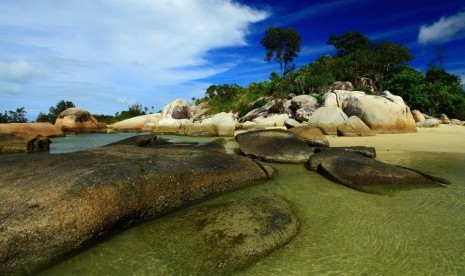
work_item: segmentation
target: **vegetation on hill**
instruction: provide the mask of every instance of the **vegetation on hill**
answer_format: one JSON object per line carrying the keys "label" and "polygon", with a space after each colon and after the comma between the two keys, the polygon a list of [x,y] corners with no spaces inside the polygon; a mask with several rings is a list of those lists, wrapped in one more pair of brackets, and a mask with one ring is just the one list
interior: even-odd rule
{"label": "vegetation on hill", "polygon": [[[465,93],[460,82],[460,78],[449,73],[443,69],[443,61],[440,66],[430,65],[425,74],[412,68],[408,63],[414,58],[405,46],[389,41],[373,42],[361,33],[355,32],[349,32],[342,35],[334,35],[330,36],[327,43],[335,47],[336,52],[335,56],[319,56],[316,61],[303,66],[297,70],[288,70],[281,76],[274,72],[270,75],[269,80],[261,82],[253,82],[246,87],[234,84],[213,85],[207,88],[204,98],[197,100],[197,103],[206,102],[212,107],[211,113],[226,111],[238,112],[242,116],[249,111],[266,103],[263,97],[285,98],[290,94],[310,94],[320,99],[332,86],[335,81],[350,81],[356,89],[375,94],[387,90],[402,97],[410,107],[435,116],[441,113],[446,113],[449,117],[465,120]],[[266,52],[265,60],[269,61],[273,55],[264,44]],[[363,80],[367,78],[371,80],[370,87]],[[264,40],[269,35],[267,30]]]}

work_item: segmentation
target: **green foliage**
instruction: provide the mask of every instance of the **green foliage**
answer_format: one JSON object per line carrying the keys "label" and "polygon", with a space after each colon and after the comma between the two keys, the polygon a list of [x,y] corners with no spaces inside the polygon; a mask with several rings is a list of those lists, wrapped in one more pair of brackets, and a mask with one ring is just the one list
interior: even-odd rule
{"label": "green foliage", "polygon": [[68,101],[60,100],[55,107],[51,107],[50,106],[48,115],[49,119],[49,122],[54,123],[58,117],[60,113],[69,108],[75,107],[74,103],[70,102],[72,101]]}
{"label": "green foliage", "polygon": [[264,37],[261,41],[262,46],[266,49],[265,61],[269,62],[272,59],[276,61],[280,64],[280,76],[285,76],[286,75],[295,69],[295,64],[293,64],[293,60],[298,56],[297,53],[300,52],[300,46],[301,38],[295,30],[291,28],[283,29],[276,27],[270,27],[266,32]]}
{"label": "green foliage", "polygon": [[48,115],[42,112],[40,112],[37,117],[36,120],[36,122],[49,122],[49,118]]}
{"label": "green foliage", "polygon": [[[116,121],[120,121],[134,117],[138,116],[145,115],[147,114],[148,108],[146,107],[144,108],[140,103],[136,103],[128,107],[128,110],[125,110],[120,113],[118,112],[116,113],[114,118]],[[102,117],[103,120],[108,120],[109,118]]]}
{"label": "green foliage", "polygon": [[371,43],[369,39],[361,33],[357,32],[348,32],[342,35],[338,35],[334,34],[329,37],[327,44],[335,47],[337,52],[337,57],[343,57],[347,55],[352,54],[357,51],[369,51],[371,47]]}
{"label": "green foliage", "polygon": [[25,116],[26,112],[24,107],[20,107],[15,110],[5,111],[4,114],[0,113],[0,123],[24,123],[28,122],[27,118]]}

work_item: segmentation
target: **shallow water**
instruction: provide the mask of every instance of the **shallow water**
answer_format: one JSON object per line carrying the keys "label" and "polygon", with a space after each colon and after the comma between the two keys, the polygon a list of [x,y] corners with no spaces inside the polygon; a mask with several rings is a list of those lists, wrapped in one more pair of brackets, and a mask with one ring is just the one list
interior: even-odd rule
{"label": "shallow water", "polygon": [[[236,200],[256,195],[271,194],[281,195],[292,203],[295,212],[301,221],[301,229],[296,238],[282,248],[277,250],[246,269],[236,273],[240,275],[435,275],[465,275],[465,176],[465,154],[453,154],[412,152],[379,152],[377,159],[389,163],[414,168],[449,180],[453,183],[446,188],[428,188],[394,192],[388,196],[362,193],[334,183],[313,172],[306,170],[303,165],[271,164],[280,172],[278,177],[266,183],[226,194],[201,203],[196,206]],[[164,252],[173,252],[187,250],[190,234],[174,228],[172,224],[177,214],[175,213],[135,227],[98,244],[44,271],[43,275],[190,275],[189,260],[175,257],[168,258]],[[207,271],[202,275],[212,275],[215,271]]]}

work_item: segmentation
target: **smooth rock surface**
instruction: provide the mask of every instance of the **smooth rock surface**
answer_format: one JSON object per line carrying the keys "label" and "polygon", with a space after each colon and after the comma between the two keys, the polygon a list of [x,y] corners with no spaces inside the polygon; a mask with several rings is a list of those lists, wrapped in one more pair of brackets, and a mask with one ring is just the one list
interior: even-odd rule
{"label": "smooth rock surface", "polygon": [[273,176],[275,171],[271,168],[246,157],[183,147],[159,148],[144,148],[120,145],[89,151],[52,155],[0,156],[0,274],[22,274],[31,273],[84,245],[91,240],[97,239],[116,229],[117,230],[147,219],[162,215],[207,197],[264,181]]}
{"label": "smooth rock surface", "polygon": [[55,122],[55,126],[65,132],[91,132],[102,131],[106,130],[107,126],[103,123],[99,123],[87,110],[82,109],[72,107],[74,108],[69,108],[61,112]]}
{"label": "smooth rock surface", "polygon": [[307,164],[307,168],[318,172],[330,179],[338,183],[357,190],[369,193],[388,194],[395,190],[409,189],[423,187],[442,187],[450,182],[446,180],[438,178],[406,168],[392,165],[384,163],[355,152],[332,150],[325,150],[311,156]]}
{"label": "smooth rock surface", "polygon": [[10,134],[15,136],[28,138],[37,136],[38,135],[50,137],[58,137],[64,135],[63,131],[59,128],[50,123],[0,123],[0,134]]}
{"label": "smooth rock surface", "polygon": [[321,107],[316,110],[310,118],[308,122],[308,126],[316,127],[320,128],[324,134],[329,135],[337,135],[337,127],[342,124],[346,122],[348,119],[347,115],[340,109],[334,106],[324,106],[326,107]]}
{"label": "smooth rock surface", "polygon": [[297,135],[289,131],[279,130],[260,130],[258,131],[254,131],[238,134],[236,137],[241,152],[247,156],[268,162],[285,163],[305,163],[313,151],[303,140],[299,139]]}
{"label": "smooth rock surface", "polygon": [[151,123],[153,124],[150,126],[154,126],[157,122],[158,123],[161,118],[161,114],[157,113],[157,114],[142,115],[131,118],[118,122],[115,123],[108,126],[110,128],[117,131],[150,131],[152,127],[148,128],[146,126]]}
{"label": "smooth rock surface", "polygon": [[416,126],[419,127],[428,128],[439,127],[442,123],[442,121],[438,119],[434,118],[430,118],[428,119],[427,119],[422,122],[420,122],[416,123]]}
{"label": "smooth rock surface", "polygon": [[176,99],[163,108],[162,113],[162,118],[183,119],[190,119],[193,115],[190,109],[190,104],[186,101],[183,99]]}
{"label": "smooth rock surface", "polygon": [[359,117],[355,116],[351,116],[346,122],[342,124],[337,127],[337,135],[340,136],[352,137],[365,136],[374,136],[375,134]]}
{"label": "smooth rock surface", "polygon": [[329,147],[329,143],[323,132],[319,128],[311,126],[305,125],[307,126],[301,126],[290,129],[288,130],[298,135],[298,137],[304,141],[311,147]]}
{"label": "smooth rock surface", "polygon": [[426,119],[424,115],[418,110],[412,110],[411,112],[414,119],[416,123],[420,122],[424,122]]}

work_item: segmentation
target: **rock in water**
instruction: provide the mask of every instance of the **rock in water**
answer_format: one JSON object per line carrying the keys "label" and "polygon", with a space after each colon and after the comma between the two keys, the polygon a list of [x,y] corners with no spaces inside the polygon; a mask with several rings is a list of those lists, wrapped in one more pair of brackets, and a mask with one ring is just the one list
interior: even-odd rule
{"label": "rock in water", "polygon": [[236,137],[241,152],[247,156],[268,162],[283,163],[305,163],[313,152],[311,148],[302,140],[298,138],[296,134],[289,131],[279,130],[261,130],[257,131],[253,131],[239,134]]}
{"label": "rock in water", "polygon": [[274,169],[243,156],[222,154],[218,152],[186,148],[143,148],[125,145],[117,145],[96,150],[55,155],[0,156],[0,274],[20,274],[31,273],[52,262],[58,258],[80,247],[87,242],[106,234],[110,231],[170,212],[210,196],[250,185],[267,179],[273,175]]}
{"label": "rock in water", "polygon": [[432,176],[407,168],[392,165],[381,162],[365,156],[356,152],[341,150],[325,150],[311,156],[307,164],[307,168],[317,171],[334,181],[357,190],[372,193],[384,194],[396,189],[404,189],[420,187],[443,187],[443,184],[450,184],[447,180],[442,179]]}

